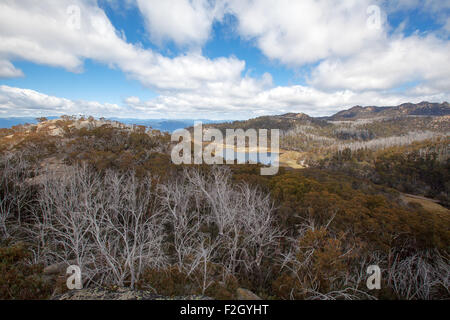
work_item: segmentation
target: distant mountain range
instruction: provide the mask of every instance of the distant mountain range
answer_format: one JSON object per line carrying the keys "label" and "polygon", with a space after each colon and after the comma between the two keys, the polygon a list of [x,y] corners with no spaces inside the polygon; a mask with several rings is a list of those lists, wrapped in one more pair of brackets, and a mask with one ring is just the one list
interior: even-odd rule
{"label": "distant mountain range", "polygon": [[[311,121],[316,122],[322,120],[340,121],[376,118],[391,118],[409,116],[443,116],[450,115],[450,104],[447,102],[439,103],[421,102],[416,104],[410,103],[405,103],[398,106],[383,107],[371,106],[361,107],[363,106],[355,106],[347,110],[341,111],[331,116],[314,118],[302,113],[289,113],[281,115],[271,116],[264,116],[249,120],[254,120],[258,122],[264,121],[265,122],[269,119],[283,126],[282,124],[287,125],[292,122],[296,122]],[[201,119],[178,119],[174,120],[168,119],[145,119],[123,118],[107,118],[127,124],[145,125],[163,131],[172,132],[178,129],[192,127],[196,121],[200,121],[206,124],[224,124],[232,121]],[[0,118],[0,128],[9,128],[18,124],[33,123],[37,122],[36,118],[30,117],[13,117],[11,118]],[[246,122],[247,121],[233,121],[234,124]],[[56,116],[52,116],[47,119],[56,119]]]}
{"label": "distant mountain range", "polygon": [[[227,122],[223,120],[193,119],[179,119],[175,120],[165,119],[144,119],[122,118],[107,118],[110,120],[118,121],[122,123],[129,124],[144,125],[158,130],[170,132],[170,133],[178,129],[183,128],[189,127],[193,126],[196,121],[200,121],[205,124],[220,123]],[[26,123],[33,124],[37,123],[36,117],[12,117],[10,118],[0,118],[0,128],[10,128],[13,126]],[[50,120],[59,118],[56,116],[50,116],[52,117],[46,117]]]}
{"label": "distant mountain range", "polygon": [[197,119],[178,119],[174,120],[166,119],[144,119],[122,118],[110,118],[109,119],[121,122],[126,124],[130,124],[143,125],[162,131],[172,132],[176,130],[193,126],[195,122],[200,121],[205,124],[223,123],[228,121],[221,120]]}
{"label": "distant mountain range", "polygon": [[364,119],[378,117],[390,117],[388,118],[406,116],[439,116],[450,115],[450,106],[448,102],[438,103],[421,102],[417,104],[409,103],[405,103],[398,106],[388,107],[367,106],[367,107],[356,106],[349,109],[341,111],[330,117],[324,117],[328,120],[351,120]]}
{"label": "distant mountain range", "polygon": [[[33,124],[37,123],[36,117],[10,117],[8,118],[0,118],[0,128],[10,128],[13,126],[19,125],[20,124],[24,124],[28,123],[29,124]],[[47,117],[49,120],[59,118],[55,116],[51,116],[53,117]]]}

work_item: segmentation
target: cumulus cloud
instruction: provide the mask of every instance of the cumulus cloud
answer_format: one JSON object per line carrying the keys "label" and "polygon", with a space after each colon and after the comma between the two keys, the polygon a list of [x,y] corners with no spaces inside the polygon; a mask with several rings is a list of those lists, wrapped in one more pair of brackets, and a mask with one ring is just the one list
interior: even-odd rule
{"label": "cumulus cloud", "polygon": [[178,45],[187,46],[197,46],[203,44],[209,37],[213,21],[222,19],[223,13],[223,1],[214,2],[206,0],[171,0],[159,1],[137,0],[137,4],[145,19],[152,41],[160,44],[164,41],[170,40]]}
{"label": "cumulus cloud", "polygon": [[[367,27],[368,14],[367,9],[372,4],[370,0],[348,1],[322,0],[306,0],[302,1],[290,0],[280,0],[275,3],[270,0],[251,1],[247,0],[230,0],[227,7],[229,11],[235,15],[239,21],[237,29],[238,33],[244,37],[255,40],[258,46],[266,56],[289,65],[300,66],[333,56],[348,56],[372,43],[381,40],[384,36],[380,28],[371,28]],[[381,27],[382,15],[379,20]]]}
{"label": "cumulus cloud", "polygon": [[19,1],[7,0],[0,3],[0,59],[22,59],[42,64],[64,68],[77,73],[82,71],[84,59],[92,59],[120,69],[132,77],[139,80],[146,86],[159,89],[196,89],[206,81],[232,81],[238,79],[245,66],[245,62],[234,58],[221,57],[216,59],[208,59],[196,53],[189,53],[173,58],[169,58],[150,50],[146,50],[126,42],[117,32],[104,12],[97,6],[95,1],[85,0],[34,1],[28,0]]}
{"label": "cumulus cloud", "polygon": [[23,72],[20,70],[14,67],[9,61],[5,60],[0,60],[0,78],[8,78],[21,77],[23,76]]}
{"label": "cumulus cloud", "polygon": [[173,58],[169,58],[159,55],[154,56],[153,59],[147,58],[153,62],[143,60],[141,65],[132,61],[123,65],[123,69],[132,74],[132,76],[148,87],[154,87],[161,90],[192,90],[199,89],[207,84],[215,83],[240,81],[241,75],[245,67],[245,62],[232,57],[228,58],[221,57],[213,60],[206,58],[200,54],[192,53]]}
{"label": "cumulus cloud", "polygon": [[14,116],[60,115],[67,114],[71,115],[80,113],[99,117],[106,114],[124,115],[127,112],[123,108],[115,104],[103,104],[93,101],[74,101],[67,99],[48,95],[32,90],[0,85],[0,115],[9,117]]}
{"label": "cumulus cloud", "polygon": [[[145,118],[151,117],[232,119],[287,112],[304,112],[314,115],[326,115],[354,105],[395,105],[403,102],[438,101],[448,100],[450,89],[449,41],[433,33],[405,36],[399,31],[391,35],[381,14],[379,28],[368,25],[368,19],[374,11],[367,10],[373,1],[306,0],[302,1],[287,0],[273,1],[229,0],[225,1],[187,0],[154,2],[135,0],[127,0],[127,5],[134,3],[143,15],[151,40],[157,42],[171,41],[186,50],[174,57],[167,57],[153,50],[129,43],[114,27],[95,0],[22,1],[4,0],[0,2],[0,77],[15,77],[24,75],[10,62],[18,59],[66,69],[72,72],[83,72],[84,60],[91,59],[121,70],[130,77],[157,92],[160,96],[145,102],[138,97],[130,97],[124,100],[122,108],[117,105],[83,101],[73,101],[58,97],[52,97],[35,91],[4,86],[0,86],[0,112],[7,115],[80,113]],[[277,86],[268,72],[259,78],[249,76],[245,61],[233,56],[211,59],[202,55],[199,49],[209,39],[214,21],[220,21],[224,14],[233,14],[237,20],[236,31],[241,38],[251,41],[270,59],[295,68],[309,66],[311,70],[306,85]],[[437,2],[429,3],[427,11],[436,10]],[[115,0],[107,0],[114,7],[118,6]]]}
{"label": "cumulus cloud", "polygon": [[265,87],[267,79],[256,81],[245,77],[239,85],[224,87],[210,87],[211,94],[194,91],[180,91],[164,93],[151,100],[145,101],[133,96],[126,98],[123,106],[113,104],[79,100],[75,101],[60,97],[51,96],[32,90],[0,85],[0,116],[6,117],[17,116],[26,116],[76,114],[129,118],[204,118],[224,120],[235,119],[245,119],[262,115],[292,112],[305,112],[313,116],[324,116],[355,105],[368,105],[367,100],[372,105],[379,105],[384,106],[400,104],[404,102],[437,101],[449,100],[450,94],[431,91],[423,88],[414,92],[396,93],[373,91],[357,92],[349,90],[340,90],[328,92],[301,85],[287,86]]}
{"label": "cumulus cloud", "polygon": [[316,89],[306,86],[295,85],[293,86],[279,86],[267,89],[255,88],[251,95],[244,89],[238,94],[231,95],[227,94],[211,94],[205,95],[194,92],[186,93],[176,93],[169,95],[163,94],[156,98],[148,101],[142,101],[133,97],[126,99],[127,105],[137,117],[157,117],[162,114],[170,118],[189,118],[232,119],[246,119],[262,115],[279,114],[291,112],[304,112],[312,116],[323,116],[332,114],[344,108],[349,108],[356,105],[374,105],[385,106],[398,105],[405,102],[417,103],[423,101],[448,101],[450,97],[449,93],[439,93],[426,91],[418,92],[397,93],[374,91],[357,92],[349,90],[340,90],[329,92]]}
{"label": "cumulus cloud", "polygon": [[[272,1],[229,0],[227,9],[237,16],[238,22],[237,32],[242,36],[253,40],[259,49],[269,58],[290,66],[299,67],[312,64],[311,73],[308,78],[308,84],[316,88],[330,90],[341,90],[346,89],[355,91],[372,90],[384,90],[398,88],[413,83],[426,84],[427,91],[449,91],[448,80],[450,76],[450,42],[432,33],[421,35],[417,33],[407,37],[399,31],[391,34],[385,19],[384,9],[389,12],[417,8],[421,10],[436,13],[446,12],[450,7],[450,1],[404,1],[396,2],[364,0],[356,1],[312,0],[299,1],[291,0],[281,0],[274,6]],[[443,26],[444,31],[448,23]]]}
{"label": "cumulus cloud", "polygon": [[[317,87],[337,89],[347,88],[355,90],[378,89],[385,89],[394,88],[406,83],[425,81],[431,85],[438,85],[450,77],[450,61],[449,57],[450,43],[430,35],[423,37],[415,35],[406,38],[400,37],[389,41],[377,46],[370,47],[359,52],[346,59],[329,58],[321,62],[313,72],[309,83]],[[441,90],[450,88],[447,86],[438,88]]]}

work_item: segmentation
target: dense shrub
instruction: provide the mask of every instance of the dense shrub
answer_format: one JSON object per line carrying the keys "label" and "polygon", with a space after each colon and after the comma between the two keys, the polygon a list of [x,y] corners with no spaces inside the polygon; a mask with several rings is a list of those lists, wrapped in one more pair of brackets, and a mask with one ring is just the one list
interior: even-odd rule
{"label": "dense shrub", "polygon": [[45,299],[49,297],[52,291],[52,286],[44,280],[42,273],[43,267],[42,265],[33,265],[29,264],[30,253],[24,244],[18,244],[10,245],[4,244],[0,248],[0,299]]}
{"label": "dense shrub", "polygon": [[[154,290],[160,294],[172,296],[200,294],[220,299],[234,299],[238,287],[247,288],[265,298],[288,299],[357,299],[378,298],[401,299],[440,299],[449,297],[449,266],[448,251],[450,218],[446,214],[426,211],[420,206],[401,204],[398,192],[386,186],[411,185],[414,189],[422,182],[439,191],[447,188],[448,163],[442,162],[440,149],[420,151],[422,145],[378,151],[346,149],[324,160],[322,169],[289,170],[281,168],[277,176],[261,176],[258,165],[210,166],[174,166],[170,160],[167,136],[145,132],[145,128],[126,129],[109,125],[76,129],[69,118],[62,121],[65,132],[64,138],[41,136],[36,130],[12,151],[1,153],[0,226],[3,237],[28,241],[32,257],[24,246],[11,245],[1,248],[0,272],[9,276],[1,280],[4,298],[45,298],[49,291],[41,275],[42,267],[30,263],[49,264],[74,261],[81,266],[85,286],[127,286]],[[383,271],[381,291],[368,291],[365,285],[366,266],[377,263]],[[59,166],[48,166],[40,162],[50,155],[58,160]],[[323,132],[332,135],[333,125],[317,124]],[[326,143],[330,141],[308,136],[313,142]]]}

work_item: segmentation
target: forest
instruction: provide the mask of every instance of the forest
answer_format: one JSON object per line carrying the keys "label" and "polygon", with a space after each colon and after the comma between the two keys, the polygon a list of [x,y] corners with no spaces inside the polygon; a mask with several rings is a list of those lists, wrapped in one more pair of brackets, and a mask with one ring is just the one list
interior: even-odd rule
{"label": "forest", "polygon": [[[282,167],[276,176],[260,176],[260,165],[173,165],[170,160],[170,135],[142,126],[128,126],[113,121],[65,117],[55,120],[42,119],[38,125],[22,125],[0,131],[0,273],[0,299],[47,299],[67,290],[65,274],[50,278],[45,270],[48,266],[77,264],[82,270],[84,287],[118,288],[127,287],[138,290],[149,290],[167,297],[198,295],[221,299],[236,299],[237,288],[245,288],[265,299],[450,299],[450,269],[449,265],[450,217],[448,211],[430,211],[419,204],[402,201],[402,193],[429,196],[448,208],[449,170],[447,123],[429,124],[437,121],[432,117],[402,119],[404,125],[385,131],[393,124],[390,120],[343,123],[287,114],[283,126],[282,145],[286,150],[298,149],[307,165],[301,169]],[[366,285],[368,265],[378,265],[382,271],[381,290],[369,290]],[[275,127],[284,117],[267,117],[244,124],[234,123],[230,128]]]}

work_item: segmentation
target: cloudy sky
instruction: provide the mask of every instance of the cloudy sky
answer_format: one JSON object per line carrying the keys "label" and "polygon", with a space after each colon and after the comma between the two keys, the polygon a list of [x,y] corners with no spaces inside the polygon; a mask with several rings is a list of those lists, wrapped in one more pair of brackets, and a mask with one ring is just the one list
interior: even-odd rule
{"label": "cloudy sky", "polygon": [[450,0],[253,0],[122,0],[0,0],[0,117],[75,114],[129,118],[175,118],[242,119],[268,114],[303,112],[314,116],[327,115],[355,105],[395,105],[405,102],[431,101],[435,102],[450,101]]}

